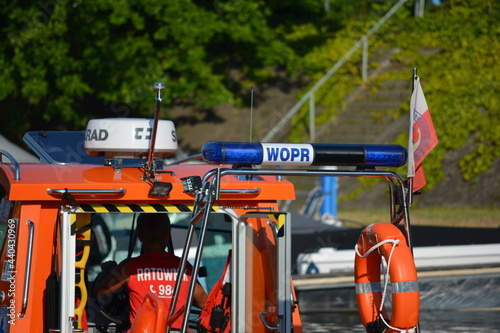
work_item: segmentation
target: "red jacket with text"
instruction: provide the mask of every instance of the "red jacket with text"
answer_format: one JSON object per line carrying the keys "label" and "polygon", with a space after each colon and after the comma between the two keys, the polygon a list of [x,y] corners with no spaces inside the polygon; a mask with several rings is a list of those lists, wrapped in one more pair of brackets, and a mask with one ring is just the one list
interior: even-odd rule
{"label": "red jacket with text", "polygon": [[[151,292],[155,293],[165,303],[165,310],[168,314],[173,297],[173,293],[178,274],[178,270],[180,258],[170,253],[159,253],[149,252],[130,259],[130,276],[128,285],[131,310],[130,315],[131,324],[140,307],[146,293]],[[185,272],[182,276],[183,281],[177,303],[176,310],[184,303],[187,298],[190,277],[191,279],[192,266],[188,264]],[[182,326],[182,316],[173,323],[172,327],[179,330]]]}

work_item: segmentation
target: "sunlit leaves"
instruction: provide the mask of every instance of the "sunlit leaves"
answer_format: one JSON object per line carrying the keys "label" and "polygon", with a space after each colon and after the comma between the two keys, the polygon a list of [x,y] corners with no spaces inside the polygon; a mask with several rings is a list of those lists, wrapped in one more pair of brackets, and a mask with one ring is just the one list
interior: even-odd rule
{"label": "sunlit leaves", "polygon": [[[241,91],[241,83],[265,80],[274,74],[269,68],[278,65],[289,68],[295,63],[293,50],[279,39],[268,22],[271,13],[265,2],[240,0],[206,2],[193,0],[180,1],[122,0],[111,2],[103,0],[70,2],[66,1],[44,0],[36,2],[11,1],[0,8],[0,28],[7,38],[0,42],[0,80],[0,106],[7,111],[0,114],[0,130],[5,133],[17,127],[48,127],[57,123],[65,129],[81,128],[89,117],[137,116],[150,117],[154,99],[153,82],[164,81],[167,85],[163,92],[164,104],[186,103],[200,107],[211,107],[224,103],[234,103]],[[243,77],[239,82],[228,74],[236,63]]]}
{"label": "sunlit leaves", "polygon": [[[426,159],[424,163],[428,183],[424,190],[428,190],[444,178],[445,160],[448,153],[466,149],[465,156],[459,163],[463,179],[470,180],[489,169],[500,155],[500,87],[497,76],[500,71],[500,53],[499,2],[491,0],[448,0],[439,7],[426,12],[424,18],[415,18],[402,11],[398,18],[392,20],[376,38],[370,38],[370,55],[379,47],[398,47],[399,51],[391,59],[409,69],[406,73],[394,73],[380,77],[402,79],[409,78],[412,68],[417,67],[439,139],[439,144]],[[316,81],[362,36],[363,22],[350,22],[348,26],[306,56],[306,69]],[[323,106],[326,110],[317,120],[319,124],[342,106],[342,100],[352,89],[353,85],[359,84],[359,66],[360,56],[358,53],[315,95],[317,105]],[[308,122],[307,115],[308,110],[306,106],[295,120],[292,141],[306,140]],[[409,105],[405,103],[399,110],[400,114],[408,114]],[[407,145],[407,135],[403,134],[398,140],[398,144]],[[301,33],[312,31],[306,24]],[[406,170],[399,170],[403,175]]]}

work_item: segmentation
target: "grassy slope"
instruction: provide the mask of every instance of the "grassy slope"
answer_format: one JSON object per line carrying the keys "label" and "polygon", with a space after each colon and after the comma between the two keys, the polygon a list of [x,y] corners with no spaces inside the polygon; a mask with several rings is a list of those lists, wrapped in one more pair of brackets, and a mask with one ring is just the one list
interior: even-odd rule
{"label": "grassy slope", "polygon": [[[500,227],[500,208],[471,208],[463,207],[461,208],[439,208],[411,209],[410,216],[410,221],[412,225],[452,226],[461,227],[476,227],[493,228]],[[369,210],[364,209],[362,210],[340,210],[338,214],[340,218],[356,221],[367,225],[371,223],[388,221],[389,212],[383,209]]]}
{"label": "grassy slope", "polygon": [[[469,141],[473,141],[473,146],[459,162],[461,177],[467,181],[472,180],[489,169],[500,156],[500,86],[495,74],[500,72],[499,3],[494,0],[449,1],[439,7],[429,6],[424,18],[413,18],[410,4],[399,12],[376,34],[370,38],[370,59],[378,53],[396,47],[400,50],[391,59],[409,70],[383,74],[368,84],[376,89],[377,83],[385,79],[408,79],[412,67],[418,69],[440,143],[426,159],[427,191],[444,179],[444,160],[447,153],[461,149]],[[373,26],[374,22],[348,22],[345,28],[326,40],[322,46],[314,49],[306,55],[306,67],[312,79],[312,84],[328,70],[331,65],[341,58],[366,29]],[[345,97],[355,86],[360,84],[360,51],[315,95],[316,100],[325,111],[317,115],[317,123],[328,121],[338,111]],[[301,142],[307,138],[307,108],[303,108],[301,115],[296,117],[290,141]],[[398,111],[394,111],[394,117],[408,112],[406,102]],[[403,133],[397,142],[406,146],[407,139]],[[377,63],[371,63],[371,67],[376,67]]]}

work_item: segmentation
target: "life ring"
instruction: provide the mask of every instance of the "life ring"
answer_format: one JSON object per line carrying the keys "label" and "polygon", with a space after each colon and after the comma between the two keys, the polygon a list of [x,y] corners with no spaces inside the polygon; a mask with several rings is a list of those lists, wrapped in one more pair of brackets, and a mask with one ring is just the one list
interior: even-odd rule
{"label": "life ring", "polygon": [[[395,225],[388,223],[378,223],[367,226],[362,232],[356,245],[355,268],[355,276],[356,296],[359,312],[364,326],[371,332],[379,332],[375,326],[384,326],[380,332],[387,328],[384,332],[413,332],[418,324],[420,304],[416,269],[412,253],[403,234]],[[382,291],[381,284],[381,259],[382,255],[388,264],[388,272],[392,285],[392,314],[390,321],[383,303],[387,284]]]}

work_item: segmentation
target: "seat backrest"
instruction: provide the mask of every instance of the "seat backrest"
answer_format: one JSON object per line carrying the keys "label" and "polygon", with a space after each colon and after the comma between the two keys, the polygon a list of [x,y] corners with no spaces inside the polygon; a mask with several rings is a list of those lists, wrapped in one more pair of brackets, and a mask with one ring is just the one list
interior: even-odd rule
{"label": "seat backrest", "polygon": [[132,324],[130,331],[130,333],[164,333],[166,330],[166,321],[164,305],[163,301],[157,296],[153,292],[148,292],[145,296],[140,308]]}

